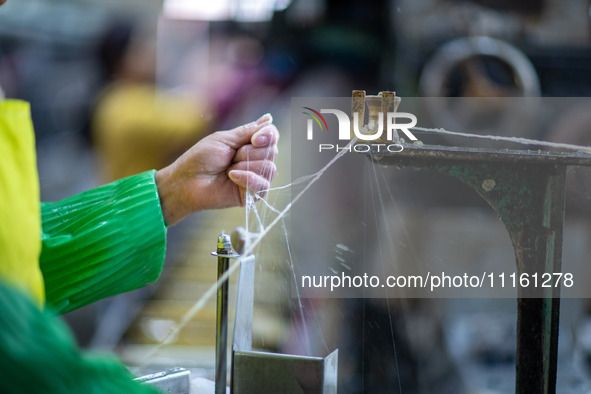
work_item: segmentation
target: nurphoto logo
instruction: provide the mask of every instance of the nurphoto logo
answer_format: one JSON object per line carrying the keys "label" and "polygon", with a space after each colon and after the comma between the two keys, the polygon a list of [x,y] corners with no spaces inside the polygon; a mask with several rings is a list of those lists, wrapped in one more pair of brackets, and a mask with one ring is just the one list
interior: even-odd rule
{"label": "nurphoto logo", "polygon": [[[307,121],[307,130],[306,137],[309,141],[313,140],[314,121],[319,127],[321,132],[328,129],[328,125],[325,118],[322,114],[332,114],[337,117],[338,125],[338,139],[347,141],[351,140],[351,128],[359,141],[375,141],[382,138],[384,131],[384,123],[386,123],[386,136],[385,140],[394,142],[391,144],[357,144],[352,147],[348,144],[348,150],[353,150],[357,152],[369,152],[371,147],[376,148],[378,152],[382,149],[386,149],[390,152],[399,152],[404,149],[395,139],[395,130],[400,130],[409,140],[414,141],[418,140],[409,129],[416,126],[417,122],[417,118],[414,114],[401,112],[389,112],[385,114],[381,111],[378,115],[378,121],[366,128],[359,129],[359,112],[353,112],[353,127],[351,127],[351,122],[349,116],[343,111],[336,109],[320,109],[320,112],[309,107],[301,107],[307,111],[302,112],[310,117]],[[338,152],[341,148],[338,145],[330,144],[319,144],[319,151],[336,149]],[[396,119],[408,119],[407,123],[397,123]],[[384,122],[384,116],[386,116],[386,122]]]}

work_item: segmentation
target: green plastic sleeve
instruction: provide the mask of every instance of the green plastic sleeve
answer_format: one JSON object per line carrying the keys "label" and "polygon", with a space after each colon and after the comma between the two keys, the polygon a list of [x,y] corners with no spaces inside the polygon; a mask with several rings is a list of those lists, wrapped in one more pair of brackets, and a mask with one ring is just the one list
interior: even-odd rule
{"label": "green plastic sleeve", "polygon": [[136,289],[157,280],[163,268],[166,244],[166,226],[163,219],[159,198],[154,178],[155,169],[111,183],[56,202],[41,203],[42,227],[42,248],[40,263],[45,283],[47,304],[57,312],[65,313],[103,298]]}
{"label": "green plastic sleeve", "polygon": [[0,351],[0,392],[8,394],[19,393],[111,394],[115,393],[158,394],[151,388],[133,381],[131,375],[120,361],[109,355],[90,355],[82,353],[77,347],[75,340],[64,323],[47,308],[42,310],[21,292],[0,281]]}

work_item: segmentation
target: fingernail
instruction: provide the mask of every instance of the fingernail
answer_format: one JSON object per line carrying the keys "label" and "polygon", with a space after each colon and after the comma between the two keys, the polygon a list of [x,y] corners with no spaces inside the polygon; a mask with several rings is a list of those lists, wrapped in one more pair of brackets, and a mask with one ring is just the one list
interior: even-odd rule
{"label": "fingernail", "polygon": [[228,176],[234,183],[238,178],[236,174],[236,170],[232,170],[228,172]]}
{"label": "fingernail", "polygon": [[254,145],[258,147],[263,147],[268,145],[269,139],[268,135],[266,133],[262,133],[257,136],[256,136],[254,141]]}
{"label": "fingernail", "polygon": [[272,117],[270,113],[267,113],[262,116],[256,121],[257,125],[259,125],[267,121],[272,120]]}

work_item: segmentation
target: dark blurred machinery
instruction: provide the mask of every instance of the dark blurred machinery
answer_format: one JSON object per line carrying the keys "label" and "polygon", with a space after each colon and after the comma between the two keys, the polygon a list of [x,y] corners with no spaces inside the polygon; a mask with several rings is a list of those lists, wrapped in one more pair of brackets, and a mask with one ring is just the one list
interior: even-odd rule
{"label": "dark blurred machinery", "polygon": [[[591,80],[588,73],[590,52],[589,3],[585,0],[578,0],[566,3],[554,0],[515,2],[423,0],[416,1],[396,0],[394,4],[392,29],[396,39],[394,79],[398,87],[403,85],[409,96],[414,91],[421,95],[456,96],[533,95],[537,93],[547,96],[587,96],[591,91]],[[469,40],[462,41],[467,45],[451,44],[473,36],[485,36],[499,41],[495,44],[481,45],[471,45]],[[447,82],[438,84],[430,80],[431,74],[438,66],[443,68]],[[534,83],[537,78],[539,87],[538,92],[533,88]],[[532,79],[526,83],[525,78]]]}
{"label": "dark blurred machinery", "polygon": [[[591,166],[591,156],[587,154],[564,152],[551,152],[499,149],[480,149],[426,144],[406,144],[404,151],[393,153],[372,151],[371,158],[383,166],[407,166],[432,169],[456,177],[478,193],[496,212],[507,229],[515,251],[516,267],[520,274],[561,275],[564,214],[564,195],[567,166]],[[530,288],[526,286],[518,289],[517,310],[516,393],[555,393],[557,376],[559,311],[560,307],[560,289]],[[353,91],[352,110],[363,114],[366,101],[365,92]],[[394,100],[380,95],[381,105],[368,105],[371,119],[376,117],[375,112],[394,106]]]}

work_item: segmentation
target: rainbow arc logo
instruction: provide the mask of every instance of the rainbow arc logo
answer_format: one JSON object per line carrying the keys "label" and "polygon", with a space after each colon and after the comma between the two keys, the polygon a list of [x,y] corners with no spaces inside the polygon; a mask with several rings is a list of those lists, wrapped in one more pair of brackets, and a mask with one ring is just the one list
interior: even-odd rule
{"label": "rainbow arc logo", "polygon": [[305,112],[301,112],[313,118],[323,131],[323,127],[320,121],[321,119],[328,132],[328,129],[326,121],[322,115],[317,111],[309,107],[302,107],[302,108],[312,112],[313,113]]}
{"label": "rainbow arc logo", "polygon": [[301,107],[304,109],[310,111],[310,112],[303,111],[302,113],[307,115],[313,118],[308,120],[309,125],[308,130],[308,139],[312,138],[311,132],[312,134],[312,130],[311,123],[312,119],[316,121],[316,122],[319,126],[321,131],[324,130],[325,127],[328,132],[328,128],[327,123],[323,116],[322,117],[321,113],[309,107]]}

